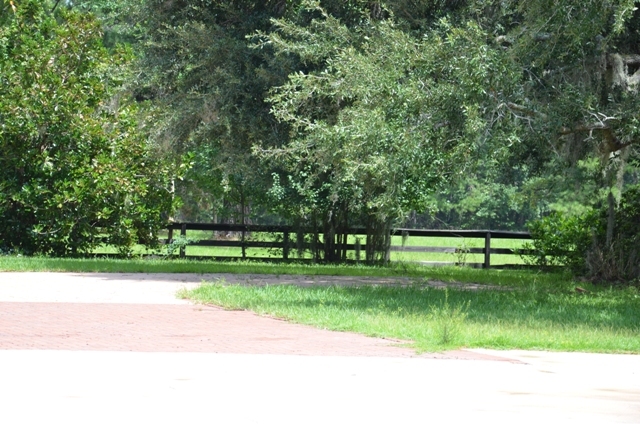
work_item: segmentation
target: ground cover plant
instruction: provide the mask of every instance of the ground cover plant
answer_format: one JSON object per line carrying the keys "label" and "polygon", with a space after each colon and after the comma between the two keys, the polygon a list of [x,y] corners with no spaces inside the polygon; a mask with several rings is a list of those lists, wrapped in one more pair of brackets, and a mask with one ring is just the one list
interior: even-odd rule
{"label": "ground cover plant", "polygon": [[640,353],[640,294],[636,288],[616,289],[604,289],[590,286],[584,291],[567,282],[553,286],[535,283],[530,278],[529,283],[510,289],[492,289],[470,290],[451,288],[444,290],[417,283],[408,287],[389,286],[331,287],[298,287],[287,285],[252,287],[225,285],[223,281],[204,285],[192,291],[185,291],[180,295],[199,302],[212,303],[230,309],[247,309],[263,314],[332,330],[357,332],[372,336],[405,340],[419,352],[459,348],[530,349],[597,352]]}

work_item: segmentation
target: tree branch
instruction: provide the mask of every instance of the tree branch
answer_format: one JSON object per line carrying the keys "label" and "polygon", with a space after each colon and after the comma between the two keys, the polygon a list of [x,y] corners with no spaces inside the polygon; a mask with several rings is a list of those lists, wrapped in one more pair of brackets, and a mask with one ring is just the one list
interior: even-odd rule
{"label": "tree branch", "polygon": [[[561,127],[559,134],[562,136],[585,132],[592,133],[596,131],[600,132],[604,140],[605,144],[603,150],[604,153],[608,154],[619,151],[631,145],[636,144],[635,140],[625,143],[621,142],[615,134],[613,129],[606,123],[609,121],[615,121],[619,118],[607,116],[601,113],[590,113],[600,122],[590,125],[582,124],[571,127]],[[536,111],[521,105],[510,102],[505,104],[513,112],[517,112],[527,117],[532,118],[538,117],[543,119],[547,119],[547,115],[541,112]],[[640,54],[637,59],[640,60]]]}
{"label": "tree branch", "polygon": [[577,133],[586,132],[591,133],[598,130],[601,134],[605,142],[605,145],[602,152],[607,154],[619,151],[636,143],[636,139],[626,143],[622,143],[616,136],[612,128],[602,124],[586,125],[583,124],[575,126],[572,128],[562,127],[560,131],[560,135],[569,135]]}
{"label": "tree branch", "polygon": [[509,109],[513,111],[516,111],[530,117],[539,117],[545,119],[547,119],[547,115],[541,112],[533,110],[521,105],[516,104],[511,102],[507,102],[506,104]]}

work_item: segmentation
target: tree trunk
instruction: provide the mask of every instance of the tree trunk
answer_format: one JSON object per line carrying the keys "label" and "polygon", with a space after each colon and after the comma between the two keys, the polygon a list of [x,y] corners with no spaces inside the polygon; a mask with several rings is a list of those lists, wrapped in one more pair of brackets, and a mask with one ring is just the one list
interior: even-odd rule
{"label": "tree trunk", "polygon": [[240,203],[241,211],[241,222],[243,226],[241,237],[241,241],[242,245],[241,247],[242,251],[242,260],[246,259],[246,231],[244,227],[245,224],[246,226],[245,205],[245,201],[244,190],[242,190],[241,193]]}
{"label": "tree trunk", "polygon": [[391,228],[391,221],[386,221],[382,222],[372,216],[367,222],[366,233],[366,245],[365,250],[367,263],[372,264],[377,263],[381,263],[385,264],[389,262],[390,258]]}
{"label": "tree trunk", "polygon": [[327,217],[324,221],[324,260],[327,262],[335,262],[335,252],[336,248],[335,243],[335,233],[336,235],[334,217],[331,210]]}
{"label": "tree trunk", "polygon": [[607,250],[611,248],[613,241],[615,222],[615,199],[612,191],[610,189],[608,196],[607,229],[606,227],[606,246]]}

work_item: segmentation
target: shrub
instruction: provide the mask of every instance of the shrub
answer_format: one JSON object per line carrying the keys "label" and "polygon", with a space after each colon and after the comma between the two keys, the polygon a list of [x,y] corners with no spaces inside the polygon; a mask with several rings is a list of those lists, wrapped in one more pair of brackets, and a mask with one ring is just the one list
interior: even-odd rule
{"label": "shrub", "polygon": [[561,265],[569,267],[572,271],[577,273],[584,272],[586,264],[586,257],[593,240],[593,234],[600,232],[601,223],[596,213],[592,212],[579,216],[571,216],[557,211],[548,216],[529,223],[528,227],[533,239],[532,243],[528,243],[523,247],[534,252],[525,256],[525,260],[530,263],[544,267]]}
{"label": "shrub", "polygon": [[[612,242],[607,246],[604,230],[599,233],[586,257],[587,274],[593,279],[614,282],[640,282],[640,185],[626,191],[622,196],[620,203],[615,211],[615,222]],[[603,209],[600,216],[601,221],[606,223],[606,214]]]}
{"label": "shrub", "polygon": [[120,90],[125,73],[124,68],[133,55],[126,48],[109,52],[103,47],[100,26],[93,16],[60,7],[53,13],[49,2],[23,0],[9,13],[0,12],[0,217],[0,251],[63,256],[89,252],[102,243],[116,246],[121,253],[128,254],[135,243],[141,242],[151,246],[157,243],[157,231],[167,223],[164,217],[172,211],[173,198],[168,189],[172,174],[170,165],[162,162],[144,138],[137,118],[138,110]]}
{"label": "shrub", "polygon": [[543,267],[557,265],[567,266],[574,274],[586,276],[596,281],[621,282],[631,282],[640,280],[640,185],[626,190],[623,194],[620,203],[615,209],[613,236],[609,243],[606,239],[606,229],[608,212],[606,207],[577,216],[571,216],[560,213],[554,213],[541,219],[529,223],[528,226],[534,241],[524,246],[533,253],[524,255],[526,261]]}

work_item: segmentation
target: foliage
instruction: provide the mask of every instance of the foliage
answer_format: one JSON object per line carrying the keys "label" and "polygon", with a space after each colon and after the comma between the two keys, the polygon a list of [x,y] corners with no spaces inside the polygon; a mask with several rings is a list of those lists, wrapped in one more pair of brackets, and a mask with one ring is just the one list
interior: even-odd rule
{"label": "foliage", "polygon": [[103,44],[108,48],[114,48],[121,44],[136,44],[142,35],[141,32],[143,27],[139,25],[135,18],[140,7],[140,2],[133,0],[75,0],[71,2],[67,2],[67,6],[82,13],[91,13],[96,16],[101,24],[103,36]]}
{"label": "foliage", "polygon": [[288,133],[269,113],[269,109],[263,99],[268,89],[284,80],[287,63],[273,63],[270,53],[250,49],[247,36],[270,27],[269,17],[282,13],[283,2],[218,1],[169,2],[158,0],[148,0],[144,4],[138,18],[144,25],[143,53],[139,66],[138,97],[153,100],[157,111],[150,123],[154,125],[153,139],[168,153],[180,156],[189,152],[191,167],[183,179],[177,182],[176,190],[185,203],[182,211],[185,218],[234,222],[247,221],[251,215],[251,206],[259,202],[267,190],[269,181],[263,177],[271,173],[251,155],[251,146],[257,142],[275,144]]}
{"label": "foliage", "polygon": [[115,245],[124,253],[137,241],[151,245],[157,242],[156,234],[170,211],[172,199],[166,189],[171,172],[151,152],[138,125],[136,108],[116,93],[129,52],[125,50],[109,55],[102,46],[99,24],[90,16],[59,7],[52,15],[49,2],[25,0],[18,3],[15,13],[4,14],[0,31],[0,204],[2,249],[34,254],[70,255],[88,251],[103,242]]}
{"label": "foliage", "polygon": [[[424,210],[429,203],[428,195],[437,191],[455,174],[463,172],[470,156],[489,140],[502,140],[501,121],[490,119],[498,105],[485,89],[491,85],[508,86],[513,76],[502,59],[501,52],[485,45],[486,34],[472,21],[458,27],[443,19],[419,40],[404,32],[390,20],[366,20],[355,29],[350,28],[313,2],[307,2],[305,7],[319,16],[303,26],[287,20],[276,20],[277,31],[264,35],[262,47],[274,47],[278,55],[294,55],[310,70],[290,74],[288,82],[274,90],[271,99],[274,116],[292,126],[292,138],[289,144],[259,151],[263,156],[273,160],[289,173],[288,180],[275,179],[279,201],[289,213],[303,219],[313,216],[321,217],[326,233],[351,220],[383,233],[392,223],[402,219],[413,209]],[[375,238],[368,237],[367,246],[376,245]]]}
{"label": "foliage", "polygon": [[[607,240],[607,233],[603,230],[598,234],[591,250],[587,253],[586,262],[588,273],[594,279],[616,283],[623,282],[640,282],[640,187],[636,186],[624,192],[620,204],[615,208],[614,231],[610,241]],[[608,218],[608,213],[603,210],[600,215],[601,222],[605,223]],[[600,228],[605,228],[602,223]]]}
{"label": "foliage", "polygon": [[631,250],[635,250],[636,259],[640,260],[639,252],[640,246],[640,184],[628,189],[622,196],[621,202],[616,212],[616,230],[625,245],[621,247],[631,254]]}
{"label": "foliage", "polygon": [[165,246],[166,248],[167,255],[172,256],[180,252],[184,249],[190,244],[192,244],[195,240],[185,237],[187,236],[179,235],[172,238],[171,242]]}
{"label": "foliage", "polygon": [[607,228],[608,212],[607,208],[573,216],[560,213],[555,213],[529,224],[530,231],[534,239],[533,244],[524,247],[532,249],[536,252],[530,260],[539,265],[564,265],[570,267],[576,273],[590,276],[594,280],[611,282],[630,281],[640,278],[640,266],[638,261],[640,250],[640,188],[634,187],[624,192],[620,205],[615,208],[614,234],[611,241],[607,242]]}
{"label": "foliage", "polygon": [[155,108],[148,121],[154,141],[172,160],[191,166],[184,179],[176,182],[176,192],[185,200],[179,218],[234,222],[261,219],[309,227],[326,234],[309,239],[316,258],[333,261],[346,258],[344,229],[355,224],[368,228],[367,261],[388,259],[390,225],[411,216],[414,225],[523,229],[526,221],[556,211],[575,216],[607,205],[604,242],[597,247],[601,253],[609,249],[615,221],[613,207],[640,175],[638,138],[640,14],[633,1],[521,0],[412,1],[326,0],[251,1],[201,0],[190,2],[147,0],[140,5],[128,0],[75,2],[73,7],[92,10],[101,17],[104,29],[118,39],[138,39],[139,71],[131,81],[138,101],[150,100]]}
{"label": "foliage", "polygon": [[508,105],[510,111],[532,129],[523,148],[515,152],[517,157],[523,154],[533,163],[537,162],[541,171],[548,175],[560,173],[564,176],[573,176],[567,170],[582,162],[597,159],[599,164],[595,180],[597,186],[594,195],[604,202],[610,190],[602,191],[617,186],[618,196],[623,190],[625,169],[630,157],[638,156],[637,135],[639,130],[637,112],[640,102],[637,92],[637,65],[638,44],[632,41],[640,23],[640,15],[633,3],[626,0],[584,1],[567,0],[557,3],[544,0],[525,2],[520,5],[522,25],[506,34],[505,45],[513,60],[523,71],[520,100],[513,98]]}
{"label": "foliage", "polygon": [[597,215],[593,212],[578,216],[569,215],[559,212],[555,212],[543,218],[530,222],[528,226],[533,239],[532,244],[524,244],[523,249],[533,249],[534,254],[526,257],[535,264],[543,267],[560,265],[567,266],[573,270],[580,273],[585,271],[587,253],[593,245],[593,238],[595,234],[601,232]]}
{"label": "foliage", "polygon": [[547,203],[531,192],[531,186],[535,179],[531,178],[530,172],[524,165],[510,170],[498,170],[499,166],[489,158],[483,159],[486,166],[471,168],[465,175],[458,178],[454,182],[433,195],[433,206],[431,211],[424,214],[411,216],[405,225],[424,228],[488,229],[501,230],[524,231],[528,220],[538,217],[540,212],[548,208]]}

